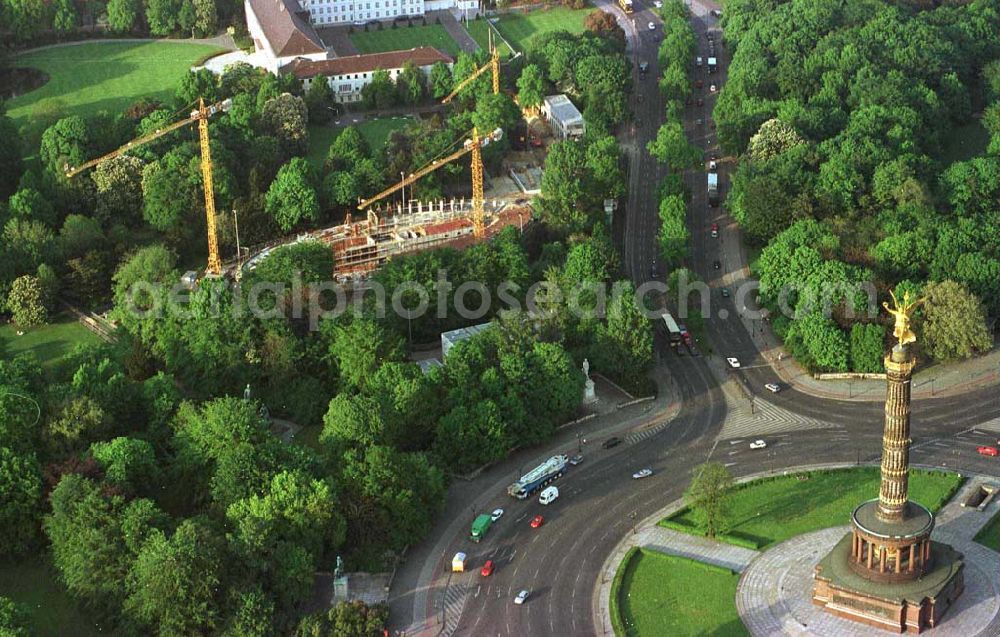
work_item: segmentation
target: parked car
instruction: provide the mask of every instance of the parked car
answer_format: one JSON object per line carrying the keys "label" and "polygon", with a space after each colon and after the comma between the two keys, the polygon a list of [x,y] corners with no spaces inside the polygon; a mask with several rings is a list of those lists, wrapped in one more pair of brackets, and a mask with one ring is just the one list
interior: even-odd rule
{"label": "parked car", "polygon": [[714,260],[712,265],[714,269],[721,269],[721,262],[718,260]]}
{"label": "parked car", "polygon": [[652,31],[653,30],[655,30],[656,26],[654,22],[650,21],[648,24],[648,29]]}
{"label": "parked car", "polygon": [[644,74],[648,71],[648,62],[642,61],[639,65],[639,71]]}
{"label": "parked car", "polygon": [[729,298],[730,296],[730,292],[729,288],[722,288],[721,291],[721,296],[724,298]]}
{"label": "parked car", "polygon": [[710,11],[710,13],[713,17],[720,18],[722,17],[723,11],[721,10],[714,10],[714,9]]}
{"label": "parked car", "polygon": [[695,87],[700,89],[701,88],[703,87],[703,81],[699,79],[695,81]]}
{"label": "parked car", "polygon": [[493,510],[491,514],[491,518],[492,522],[496,522],[502,517],[504,513],[504,509],[500,508],[496,508],[498,509]]}
{"label": "parked car", "polygon": [[697,56],[696,59],[696,67],[701,67],[703,63],[703,59],[701,56]]}
{"label": "parked car", "polygon": [[542,515],[537,515],[530,521],[530,527],[536,529],[540,527],[544,524],[544,519]]}
{"label": "parked car", "polygon": [[493,573],[495,565],[493,560],[487,560],[481,569],[481,577],[489,577]]}
{"label": "parked car", "polygon": [[514,599],[514,603],[519,605],[524,604],[529,595],[529,591],[525,590],[521,590]]}
{"label": "parked car", "polygon": [[604,441],[601,448],[608,449],[615,447],[623,442],[622,438],[616,436],[612,436]]}
{"label": "parked car", "polygon": [[985,456],[996,457],[1000,452],[996,447],[986,446],[980,446],[977,450],[980,454]]}
{"label": "parked car", "polygon": [[654,474],[650,468],[646,468],[632,474],[632,479],[640,479],[648,477]]}
{"label": "parked car", "polygon": [[727,358],[726,359],[727,363],[729,364],[731,368],[740,368],[740,362],[737,358],[733,357],[729,357]]}
{"label": "parked car", "polygon": [[756,440],[750,444],[750,449],[762,449],[766,448],[766,442],[763,440]]}
{"label": "parked car", "polygon": [[780,390],[780,386],[774,383],[767,383],[769,384],[765,384],[765,389],[773,393],[778,393]]}
{"label": "parked car", "polygon": [[569,464],[573,466],[576,466],[580,464],[583,460],[583,456],[581,455],[575,455],[569,459]]}
{"label": "parked car", "polygon": [[663,7],[663,4],[661,0],[654,0],[653,4],[655,8],[659,8],[658,9]]}

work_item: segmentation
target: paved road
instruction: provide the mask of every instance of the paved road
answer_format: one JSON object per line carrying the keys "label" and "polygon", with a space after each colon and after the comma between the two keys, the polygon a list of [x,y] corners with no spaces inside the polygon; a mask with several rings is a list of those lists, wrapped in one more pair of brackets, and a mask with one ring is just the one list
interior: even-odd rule
{"label": "paved road", "polygon": [[[882,406],[872,403],[821,399],[791,390],[757,397],[759,387],[779,379],[762,355],[731,299],[723,299],[717,290],[738,283],[746,265],[733,225],[720,208],[707,207],[704,172],[691,170],[685,177],[693,192],[691,268],[713,287],[712,303],[729,314],[717,313],[708,323],[707,347],[741,359],[742,369],[732,372],[720,355],[695,358],[666,355],[655,372],[657,382],[676,393],[651,405],[644,414],[629,417],[621,427],[635,427],[644,420],[662,423],[668,403],[677,411],[668,425],[651,435],[630,435],[629,443],[611,450],[585,449],[586,461],[559,480],[560,498],[546,507],[534,500],[514,501],[504,495],[502,485],[529,464],[530,453],[525,451],[496,469],[491,484],[485,479],[450,489],[448,509],[429,540],[410,555],[393,588],[392,615],[397,628],[408,627],[407,635],[589,635],[598,633],[591,610],[606,558],[635,523],[682,495],[694,467],[710,458],[724,463],[738,476],[813,462],[871,462],[881,453]],[[657,207],[656,186],[664,172],[644,150],[663,118],[663,100],[656,87],[659,20],[642,4],[629,21],[607,0],[599,0],[596,5],[619,16],[629,40],[629,55],[650,65],[649,74],[635,77],[637,87],[632,104],[637,123],[624,140],[630,171],[629,197],[624,232],[624,265],[637,284],[647,280],[656,251]],[[997,460],[978,456],[975,447],[996,438],[1000,429],[995,390],[986,388],[951,397],[915,401],[913,421],[914,443],[912,462],[997,475]],[[707,122],[714,99],[707,92],[705,107],[687,109],[685,124],[692,141],[710,149],[716,140]],[[478,546],[465,540],[472,517],[470,503],[477,512],[503,506],[507,512]],[[706,15],[713,4],[692,4],[702,57],[706,53],[705,31],[715,22]],[[469,552],[475,572],[452,576],[443,575],[452,554],[460,549]],[[719,44],[720,70],[713,78],[721,86],[729,56]],[[488,558],[498,565],[491,578],[479,577],[478,568]],[[768,449],[751,452],[749,441],[766,433]],[[521,588],[532,591],[528,604],[513,605],[512,598]],[[631,473],[643,467],[654,469],[654,477],[633,482]],[[723,227],[721,239],[711,239],[708,229],[713,220]],[[546,523],[537,530],[527,524],[535,514],[545,515]],[[722,166],[720,183],[727,183],[727,166]],[[548,451],[567,444],[565,434]],[[645,28],[649,20],[658,23],[656,32]],[[716,258],[722,262],[719,271],[710,266]],[[536,459],[549,454],[535,449]]]}

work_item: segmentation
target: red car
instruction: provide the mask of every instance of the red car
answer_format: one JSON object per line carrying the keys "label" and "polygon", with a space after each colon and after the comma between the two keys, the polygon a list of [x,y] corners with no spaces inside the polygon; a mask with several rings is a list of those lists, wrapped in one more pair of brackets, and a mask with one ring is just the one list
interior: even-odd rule
{"label": "red car", "polygon": [[718,223],[715,223],[713,222],[710,227],[710,230],[714,231],[718,231],[719,229]]}
{"label": "red car", "polygon": [[544,518],[540,515],[536,515],[532,520],[530,524],[531,528],[538,528],[544,524]]}
{"label": "red car", "polygon": [[1000,451],[996,447],[986,446],[980,446],[977,450],[981,455],[995,457],[1000,455]]}
{"label": "red car", "polygon": [[483,566],[481,570],[481,577],[489,577],[493,573],[494,569],[494,560],[487,560]]}

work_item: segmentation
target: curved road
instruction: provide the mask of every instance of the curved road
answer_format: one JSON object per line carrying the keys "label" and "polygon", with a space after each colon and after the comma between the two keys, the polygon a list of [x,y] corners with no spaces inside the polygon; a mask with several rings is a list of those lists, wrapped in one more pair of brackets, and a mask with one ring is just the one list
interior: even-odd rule
{"label": "curved road", "polygon": [[[668,355],[655,372],[662,387],[671,376],[682,406],[668,426],[652,437],[605,451],[588,444],[585,461],[557,481],[561,497],[546,507],[533,499],[513,501],[500,489],[481,490],[525,469],[530,456],[524,451],[488,476],[468,485],[453,485],[445,518],[436,527],[437,544],[430,537],[402,567],[391,598],[393,621],[413,634],[504,635],[596,635],[591,606],[604,561],[632,525],[682,495],[694,467],[710,459],[725,462],[736,476],[815,462],[874,462],[881,454],[882,405],[878,403],[826,400],[788,390],[765,398],[801,418],[831,423],[831,428],[811,428],[770,435],[767,450],[750,451],[746,439],[719,439],[730,405],[745,400],[766,383],[780,381],[758,351],[748,330],[756,326],[739,319],[735,299],[722,299],[719,287],[737,288],[743,277],[745,260],[735,226],[720,209],[707,207],[704,172],[691,171],[684,177],[691,188],[692,269],[712,287],[713,317],[707,323],[709,339],[721,355],[694,358]],[[630,162],[630,194],[625,229],[625,264],[636,283],[648,280],[656,253],[657,207],[656,187],[664,171],[645,151],[645,143],[654,137],[665,110],[658,88],[657,48],[662,24],[647,7],[639,6],[629,21],[606,0],[598,1],[600,8],[616,13],[626,29],[631,56],[650,65],[648,75],[637,75],[632,107],[638,123],[623,142]],[[914,463],[997,475],[996,460],[978,455],[975,447],[996,438],[973,428],[1000,415],[994,389],[986,388],[955,397],[916,401],[913,409]],[[723,84],[727,55],[716,36],[720,70],[715,76],[705,75],[705,106],[688,108],[686,126],[690,140],[707,149],[714,148],[714,131],[707,125],[714,99],[706,89],[711,80]],[[472,511],[507,510],[478,546],[466,540]],[[692,3],[701,56],[706,57],[705,31],[715,24],[707,12],[715,5]],[[445,575],[452,555],[459,550],[468,552],[474,572],[452,576]],[[494,559],[497,568],[490,578],[481,578],[477,571],[486,559]],[[726,370],[720,356],[738,356],[741,370]],[[639,482],[631,479],[632,472],[649,466],[655,475]],[[523,588],[532,592],[524,606],[512,604],[513,596]],[[536,514],[545,515],[545,525],[533,530],[528,521]],[[720,238],[711,238],[708,228],[713,221],[721,226]],[[568,433],[550,447],[565,452]],[[727,184],[725,163],[720,166],[720,185]],[[657,417],[649,413],[626,424]],[[651,20],[658,26],[654,32],[645,27]]]}

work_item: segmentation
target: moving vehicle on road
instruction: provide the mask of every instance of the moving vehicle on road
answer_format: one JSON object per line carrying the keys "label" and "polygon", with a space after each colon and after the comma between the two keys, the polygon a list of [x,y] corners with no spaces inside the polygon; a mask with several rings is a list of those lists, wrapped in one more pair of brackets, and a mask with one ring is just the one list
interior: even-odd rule
{"label": "moving vehicle on road", "polygon": [[647,73],[648,69],[648,62],[642,61],[639,65],[639,71],[644,74]]}
{"label": "moving vehicle on road", "polygon": [[502,517],[504,513],[504,509],[500,508],[496,508],[498,509],[493,510],[491,514],[491,518],[494,523]]}
{"label": "moving vehicle on road", "polygon": [[764,388],[773,393],[778,393],[780,390],[780,386],[777,384],[773,383],[769,383],[764,385]]}
{"label": "moving vehicle on road", "polygon": [[583,455],[578,454],[570,458],[569,463],[570,465],[575,466],[579,465],[583,460]]}
{"label": "moving vehicle on road", "polygon": [[544,517],[540,515],[536,515],[530,522],[530,527],[536,529],[540,527],[544,524]]}
{"label": "moving vehicle on road", "polygon": [[659,9],[663,7],[663,4],[661,0],[654,0],[653,4],[655,8]]}
{"label": "moving vehicle on road", "polygon": [[713,260],[713,268],[716,269],[721,269],[721,263],[719,260],[715,260],[714,262]]}
{"label": "moving vehicle on road", "polygon": [[756,440],[750,444],[750,449],[762,449],[766,448],[766,442],[763,440]]}
{"label": "moving vehicle on road", "polygon": [[707,175],[707,193],[710,206],[714,207],[718,206],[719,200],[718,173],[710,172]]}
{"label": "moving vehicle on road", "polygon": [[708,72],[711,74],[716,72],[717,68],[717,59],[714,55],[714,49],[710,49],[710,55],[707,60],[708,68]]}
{"label": "moving vehicle on road", "polygon": [[646,468],[632,474],[632,478],[637,480],[645,478],[653,475],[653,470]]}
{"label": "moving vehicle on road", "polygon": [[494,572],[495,565],[493,560],[487,560],[483,566],[480,572],[482,577],[489,577]]}
{"label": "moving vehicle on road", "polygon": [[526,499],[539,489],[562,475],[568,461],[567,455],[557,455],[551,457],[547,460],[524,475],[519,480],[508,487],[508,494],[520,500]]}
{"label": "moving vehicle on road", "polygon": [[721,18],[724,11],[720,10],[712,9],[714,10],[710,10],[710,15],[717,18]]}
{"label": "moving vehicle on road", "polygon": [[477,516],[472,524],[470,535],[470,539],[474,542],[479,542],[485,535],[488,531],[493,521],[492,515],[483,513]]}
{"label": "moving vehicle on road", "polygon": [[697,56],[696,59],[695,64],[696,62],[696,67],[701,67],[703,63],[703,59],[701,56]]}
{"label": "moving vehicle on road", "polygon": [[980,446],[977,450],[980,454],[985,456],[996,457],[1000,452],[996,447],[988,446]]}
{"label": "moving vehicle on road", "polygon": [[452,572],[464,572],[468,563],[467,555],[463,552],[457,552],[453,558],[452,563]]}
{"label": "moving vehicle on road", "polygon": [[711,83],[709,89],[711,93],[717,92],[717,85],[713,83],[712,85]]}
{"label": "moving vehicle on road", "polygon": [[667,331],[671,346],[676,346],[681,340],[681,331],[678,325],[672,316],[669,311],[665,311],[661,314],[661,318]]}
{"label": "moving vehicle on road", "polygon": [[623,12],[630,15],[633,11],[633,4],[632,0],[618,0],[619,5]]}
{"label": "moving vehicle on road", "polygon": [[558,488],[554,486],[550,486],[543,490],[539,497],[539,503],[543,505],[547,505],[549,504],[559,497],[559,492]]}
{"label": "moving vehicle on road", "polygon": [[616,436],[612,436],[604,441],[601,448],[608,449],[615,447],[623,442],[622,438]]}
{"label": "moving vehicle on road", "polygon": [[654,22],[650,21],[648,24],[648,29],[652,31],[653,29],[654,31],[656,27]]}
{"label": "moving vehicle on road", "polygon": [[740,368],[740,362],[737,358],[733,357],[729,357],[727,358],[726,359],[727,363],[729,364],[731,368]]}
{"label": "moving vehicle on road", "polygon": [[514,603],[519,605],[524,604],[529,595],[529,590],[521,590],[514,599]]}
{"label": "moving vehicle on road", "polygon": [[729,298],[731,293],[730,292],[729,288],[722,288],[721,291],[721,296],[724,298]]}

